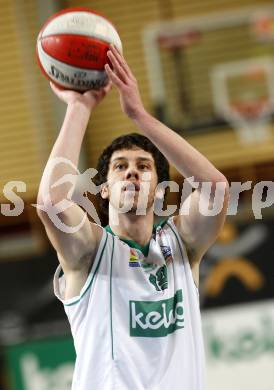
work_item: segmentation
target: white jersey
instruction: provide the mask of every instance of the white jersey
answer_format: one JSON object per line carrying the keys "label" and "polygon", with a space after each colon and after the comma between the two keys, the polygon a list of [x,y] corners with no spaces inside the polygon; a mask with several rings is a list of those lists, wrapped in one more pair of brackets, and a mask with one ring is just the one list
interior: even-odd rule
{"label": "white jersey", "polygon": [[204,354],[198,291],[195,285],[185,248],[173,222],[173,218],[169,218],[162,226],[158,226],[150,241],[147,256],[138,249],[138,245],[132,241],[123,241],[113,234],[104,229],[97,254],[86,282],[79,296],[67,300],[63,299],[65,280],[59,265],[54,278],[55,295],[62,301],[70,323],[77,355],[72,386],[72,390],[158,390],[162,389],[183,390],[204,390]]}

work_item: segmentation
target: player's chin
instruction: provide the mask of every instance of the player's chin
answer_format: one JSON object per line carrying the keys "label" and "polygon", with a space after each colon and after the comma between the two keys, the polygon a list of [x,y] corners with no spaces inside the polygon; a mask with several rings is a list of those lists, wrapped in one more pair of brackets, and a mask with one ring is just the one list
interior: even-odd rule
{"label": "player's chin", "polygon": [[140,215],[146,215],[149,211],[150,208],[153,207],[153,203],[143,202],[137,201],[139,200],[133,200],[135,201],[130,203],[124,202],[120,205],[120,209],[126,210],[125,211],[125,213],[129,214]]}
{"label": "player's chin", "polygon": [[119,207],[122,212],[124,211],[124,213],[135,213],[138,209],[138,202],[129,202],[123,201],[125,202],[120,202],[120,203]]}
{"label": "player's chin", "polygon": [[133,206],[131,209],[126,212],[126,214],[131,215],[135,215],[139,216],[141,215],[143,216],[148,214],[148,209],[142,208],[140,206],[138,207]]}
{"label": "player's chin", "polygon": [[118,202],[119,204],[119,209],[123,213],[134,213],[138,215],[145,215],[148,210],[152,207],[153,207],[154,202],[154,198],[153,200],[152,196],[146,197],[142,196],[142,194],[138,192],[134,192],[136,193],[129,191],[123,193]]}

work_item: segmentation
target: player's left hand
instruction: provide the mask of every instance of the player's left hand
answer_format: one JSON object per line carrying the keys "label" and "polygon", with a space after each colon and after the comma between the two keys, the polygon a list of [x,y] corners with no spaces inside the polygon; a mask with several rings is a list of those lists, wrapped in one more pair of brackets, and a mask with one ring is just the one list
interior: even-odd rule
{"label": "player's left hand", "polygon": [[112,87],[110,80],[107,85],[103,87],[98,90],[89,90],[82,93],[72,90],[64,89],[56,85],[52,82],[50,82],[50,86],[57,97],[68,105],[72,105],[79,102],[85,105],[89,110],[93,110],[104,98],[108,94]]}
{"label": "player's left hand", "polygon": [[125,59],[121,53],[111,44],[110,49],[107,53],[109,59],[113,69],[107,64],[105,65],[105,69],[110,80],[117,88],[120,94],[120,101],[123,112],[131,119],[137,119],[139,115],[142,115],[145,111],[141,98],[139,90],[137,81],[129,67]]}

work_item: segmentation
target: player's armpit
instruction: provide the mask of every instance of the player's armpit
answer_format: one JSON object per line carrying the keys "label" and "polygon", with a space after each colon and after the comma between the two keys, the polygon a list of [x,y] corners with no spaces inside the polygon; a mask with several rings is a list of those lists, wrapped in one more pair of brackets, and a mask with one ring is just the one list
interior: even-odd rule
{"label": "player's armpit", "polygon": [[[218,195],[213,190],[213,195],[216,194],[208,199],[203,198],[203,193],[197,188],[190,196],[190,206],[187,213],[185,212],[174,217],[174,222],[179,233],[186,246],[191,265],[199,263],[201,259],[210,246],[214,243],[219,233],[223,226],[225,220],[229,196],[229,186],[226,180],[224,178],[224,191]],[[217,204],[216,211],[210,212],[213,208]],[[205,210],[208,209],[209,213]],[[207,204],[205,208],[205,203]]]}
{"label": "player's armpit", "polygon": [[[90,222],[87,217],[85,212],[77,205],[72,203],[72,205],[64,211],[58,213],[58,219],[53,219],[51,215],[45,211],[38,210],[38,215],[45,227],[49,239],[62,261],[61,265],[65,273],[75,271],[86,272],[96,254],[100,240],[102,236],[102,228],[95,224]],[[83,261],[86,257],[89,261]]]}

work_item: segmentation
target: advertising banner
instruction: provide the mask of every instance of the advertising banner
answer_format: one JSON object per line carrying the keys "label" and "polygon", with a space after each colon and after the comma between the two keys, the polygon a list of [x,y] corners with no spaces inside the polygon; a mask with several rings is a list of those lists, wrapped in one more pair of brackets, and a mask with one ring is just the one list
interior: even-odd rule
{"label": "advertising banner", "polygon": [[[266,300],[260,302],[235,305],[203,311],[202,315],[204,338],[205,342],[207,386],[207,390],[241,390],[245,389],[252,390],[274,390],[274,300]],[[8,347],[6,351],[6,363],[10,380],[10,390],[70,390],[74,366],[75,354],[73,343],[71,337],[64,337],[30,342]]]}
{"label": "advertising banner", "polygon": [[274,390],[274,300],[273,300],[231,306],[227,308],[208,310],[203,313],[203,325],[207,365],[207,370],[208,390],[241,390],[245,389],[252,390]]}
{"label": "advertising banner", "polygon": [[49,339],[26,343],[21,344],[9,347],[6,352],[6,364],[8,369],[10,386],[10,390],[69,390],[71,387],[71,382],[74,368],[75,354],[73,343],[69,336],[64,338],[59,338]]}

